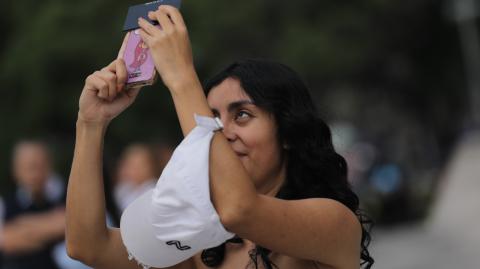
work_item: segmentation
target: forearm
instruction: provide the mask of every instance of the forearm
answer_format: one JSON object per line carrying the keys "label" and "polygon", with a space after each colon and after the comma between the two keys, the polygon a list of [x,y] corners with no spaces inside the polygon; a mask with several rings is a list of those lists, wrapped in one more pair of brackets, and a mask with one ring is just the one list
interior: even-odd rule
{"label": "forearm", "polygon": [[39,217],[38,221],[32,222],[36,225],[32,228],[36,229],[36,233],[38,234],[38,237],[42,242],[49,243],[63,238],[65,234],[65,214],[64,209],[59,208],[50,212],[44,213]]}
{"label": "forearm", "polygon": [[96,247],[100,248],[108,235],[107,230],[105,216],[105,202],[102,169],[103,164],[102,160],[103,144],[104,134],[106,130],[106,125],[100,124],[87,124],[79,120],[77,123],[75,151],[68,185],[66,207],[66,234],[67,248],[70,255],[80,259],[91,259],[90,255],[96,251]]}
{"label": "forearm", "polygon": [[236,226],[242,225],[243,221],[250,219],[249,215],[255,207],[258,196],[254,185],[242,164],[232,149],[228,141],[222,133],[216,133],[211,144],[209,165],[210,173],[210,179],[211,199],[217,210],[225,227],[232,232],[236,233]]}
{"label": "forearm", "polygon": [[187,136],[196,125],[194,118],[194,114],[205,116],[212,117],[213,113],[209,107],[203,91],[202,86],[194,70],[189,70],[185,80],[176,84],[176,85],[170,87],[170,91],[175,107],[181,128],[184,136]]}
{"label": "forearm", "polygon": [[5,236],[6,239],[4,244],[1,250],[5,255],[19,255],[35,251],[41,248],[43,246],[41,245],[37,245],[33,246],[30,243],[26,244],[22,241],[18,240],[12,236]]}
{"label": "forearm", "polygon": [[10,255],[17,255],[34,251],[39,249],[44,246],[44,243],[39,240],[32,233],[31,229],[25,229],[25,227],[19,226],[15,223],[7,223],[0,232],[2,233],[3,237],[3,243],[2,250],[5,254]]}
{"label": "forearm", "polygon": [[63,238],[65,231],[65,212],[63,208],[60,208],[42,213],[33,213],[22,215],[9,222],[4,229],[6,234],[12,234],[23,235],[20,240],[25,240],[30,242],[34,242],[39,245],[44,245]]}
{"label": "forearm", "polygon": [[[228,228],[237,222],[238,218],[244,217],[255,201],[257,193],[254,186],[240,161],[229,144],[223,133],[217,132],[212,140],[210,154],[210,179],[211,199],[224,224]],[[194,114],[196,114],[213,117],[212,113],[200,83],[194,83],[199,80],[196,77],[192,80],[181,85],[174,89],[170,89],[175,105],[178,117],[184,133],[186,136],[196,125],[194,118]]]}

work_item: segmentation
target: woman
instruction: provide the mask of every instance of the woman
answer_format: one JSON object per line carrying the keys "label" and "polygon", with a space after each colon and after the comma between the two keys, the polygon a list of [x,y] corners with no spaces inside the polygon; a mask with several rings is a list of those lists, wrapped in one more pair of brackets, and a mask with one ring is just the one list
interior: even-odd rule
{"label": "woman", "polygon": [[157,165],[157,161],[153,151],[145,144],[138,143],[128,146],[122,153],[120,159],[117,165],[115,185],[114,188],[114,199],[117,207],[122,213],[128,205],[143,193],[155,187],[159,172]]}
{"label": "woman", "polygon": [[[150,18],[159,22],[161,30],[139,18],[141,36],[151,51],[157,70],[172,96],[183,133],[187,135],[196,125],[193,114],[219,117],[225,128],[213,136],[210,149],[210,178],[211,200],[223,224],[228,231],[237,235],[235,239],[215,248],[205,250],[191,258],[172,267],[176,269],[209,268],[312,268],[359,268],[362,260],[367,262],[369,267],[373,262],[366,249],[368,234],[355,214],[358,210],[358,199],[348,186],[346,179],[346,165],[344,159],[334,152],[328,127],[316,117],[312,101],[305,86],[291,70],[282,65],[261,61],[247,61],[235,64],[223,71],[206,85],[206,96],[194,70],[188,34],[181,15],[177,9],[163,5],[157,11],[149,13]],[[70,255],[96,268],[139,268],[135,262],[129,261],[118,230],[105,228],[102,174],[102,152],[103,138],[109,122],[134,102],[139,89],[125,90],[126,73],[125,63],[119,58],[108,66],[88,77],[80,99],[75,152],[69,184],[67,204],[67,245]]]}

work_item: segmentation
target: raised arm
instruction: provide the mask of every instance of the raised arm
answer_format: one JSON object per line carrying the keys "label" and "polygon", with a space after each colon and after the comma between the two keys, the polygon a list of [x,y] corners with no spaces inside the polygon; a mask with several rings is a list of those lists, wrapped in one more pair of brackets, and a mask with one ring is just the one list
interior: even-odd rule
{"label": "raised arm", "polygon": [[[107,228],[106,223],[106,218],[103,176],[103,146],[105,133],[110,122],[133,103],[140,90],[140,88],[126,89],[125,84],[127,77],[126,65],[120,57],[104,68],[91,74],[87,79],[79,101],[79,109],[76,127],[76,138],[74,156],[67,191],[66,216],[66,243],[69,256],[95,268],[135,269],[141,267],[133,260],[129,260],[128,255],[121,238],[119,229]],[[191,259],[170,268],[175,269],[194,269]],[[126,36],[118,55],[123,55],[127,38]]]}
{"label": "raised arm", "polygon": [[127,92],[122,89],[126,76],[123,60],[116,60],[107,67],[95,73],[88,77],[80,99],[80,106],[76,128],[76,139],[74,156],[68,185],[66,209],[66,242],[68,254],[75,259],[96,268],[138,268],[135,263],[129,262],[118,231],[114,229],[107,229],[102,170],[103,166],[102,157],[104,136],[109,122],[132,103],[138,93],[138,89]]}
{"label": "raised arm", "polygon": [[[258,194],[249,176],[223,134],[217,132],[212,142],[210,156],[210,180],[212,201],[220,216],[222,222],[228,230],[276,252],[302,259],[317,261],[335,268],[359,268],[361,228],[354,214],[347,208],[338,202],[327,199],[315,199],[292,201],[286,201]],[[194,70],[187,30],[178,9],[165,6],[160,8],[157,12],[149,14],[150,18],[160,21],[162,29],[157,29],[144,20],[140,20],[142,38],[151,49],[156,66],[164,82],[171,92],[183,133],[188,134],[195,126],[193,114],[212,116],[210,109],[198,78]]]}

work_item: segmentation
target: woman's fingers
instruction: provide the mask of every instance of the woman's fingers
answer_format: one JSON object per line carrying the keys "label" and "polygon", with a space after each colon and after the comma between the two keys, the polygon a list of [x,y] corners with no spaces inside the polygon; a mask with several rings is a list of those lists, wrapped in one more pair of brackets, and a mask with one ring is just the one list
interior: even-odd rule
{"label": "woman's fingers", "polygon": [[95,72],[86,80],[92,85],[93,89],[98,89],[97,97],[104,99],[111,101],[116,97],[118,92],[122,89],[126,82],[127,78],[127,73],[125,65],[123,59],[117,59],[104,68],[100,71]]}
{"label": "woman's fingers", "polygon": [[107,95],[106,99],[110,101],[111,101],[116,97],[117,91],[117,86],[116,82],[117,80],[116,75],[105,68],[99,72],[98,71],[97,76],[106,82],[107,86],[107,90],[106,91]]}
{"label": "woman's fingers", "polygon": [[86,79],[86,85],[88,85],[88,89],[93,91],[97,91],[96,95],[100,98],[103,99],[107,99],[108,97],[108,83],[102,79],[99,75],[100,71],[96,71]]}
{"label": "woman's fingers", "polygon": [[[179,11],[174,7],[166,5],[161,5],[157,11],[148,13],[149,19],[158,21],[160,28],[156,27],[146,20],[140,17],[138,20],[138,23],[140,27],[140,33],[144,42],[150,47],[151,47],[153,41],[158,40],[159,36],[161,38],[169,35],[174,33],[178,29],[186,29],[184,24],[183,19]],[[141,32],[143,30],[144,33]]]}
{"label": "woman's fingers", "polygon": [[134,88],[128,89],[118,95],[118,97],[115,103],[118,106],[124,107],[128,106],[132,103],[133,103],[137,96],[141,88],[142,87],[136,87]]}
{"label": "woman's fingers", "polygon": [[131,92],[125,89],[125,82],[127,79],[127,73],[125,63],[122,59],[117,59],[101,70],[95,72],[87,77],[79,102],[79,118],[85,119],[90,121],[107,122],[114,118],[133,103],[138,92]]}
{"label": "woman's fingers", "polygon": [[141,38],[141,39],[148,45],[146,46],[150,48],[152,44],[152,38],[153,40],[152,36],[151,36],[142,28],[137,30],[139,31],[138,32]]}
{"label": "woman's fingers", "polygon": [[149,18],[153,17],[154,20],[158,21],[159,24],[163,32],[168,33],[170,33],[175,30],[174,26],[172,22],[166,13],[162,10],[158,10],[155,12],[149,12]]}
{"label": "woman's fingers", "polygon": [[121,91],[125,85],[127,81],[127,76],[128,76],[126,67],[125,63],[123,59],[118,59],[114,62],[116,62],[116,66],[117,86],[117,92]]}
{"label": "woman's fingers", "polygon": [[161,34],[161,30],[156,27],[149,22],[143,18],[140,17],[138,20],[138,23],[142,30],[143,29],[148,35],[153,36],[159,34]]}
{"label": "woman's fingers", "polygon": [[94,86],[94,88],[98,90],[97,95],[99,98],[103,99],[107,99],[109,90],[108,89],[108,83],[103,79],[99,76],[100,71],[98,71],[94,73],[94,77],[93,78],[92,83]]}
{"label": "woman's fingers", "polygon": [[106,75],[108,79],[113,79],[116,86],[114,89],[118,92],[121,91],[127,81],[127,71],[125,63],[123,59],[120,58],[115,60],[106,67],[104,69],[105,71],[110,73],[114,75],[114,77],[109,76],[111,75]]}
{"label": "woman's fingers", "polygon": [[184,78],[184,74],[188,73],[192,70],[193,66],[191,47],[187,31],[180,14],[175,8],[165,6],[165,8],[161,8],[153,13],[149,13],[149,18],[159,21],[161,29],[152,25],[144,19],[139,18],[139,26],[140,24],[139,34],[150,50],[157,71],[160,75],[164,84],[168,87],[172,86],[176,82]]}
{"label": "woman's fingers", "polygon": [[178,9],[172,6],[168,5],[161,5],[160,7],[159,5],[159,10],[165,13],[170,19],[177,28],[186,28],[185,23],[181,14]]}

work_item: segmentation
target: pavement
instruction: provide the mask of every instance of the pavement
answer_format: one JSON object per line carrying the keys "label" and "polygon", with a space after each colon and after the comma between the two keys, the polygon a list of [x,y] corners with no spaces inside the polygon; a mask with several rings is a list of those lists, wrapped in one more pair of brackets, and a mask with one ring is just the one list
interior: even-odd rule
{"label": "pavement", "polygon": [[419,224],[391,229],[377,229],[373,234],[373,239],[370,249],[372,256],[376,261],[373,268],[384,269],[449,269],[453,268],[480,269],[480,132],[466,135],[458,145],[452,156],[442,177],[438,195],[430,215],[427,220]]}

